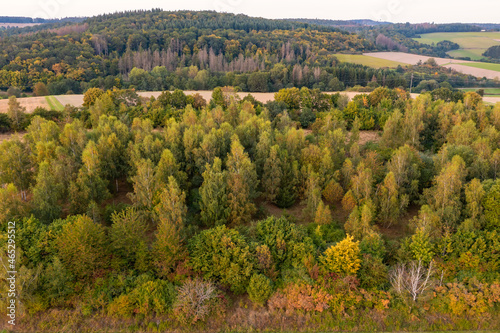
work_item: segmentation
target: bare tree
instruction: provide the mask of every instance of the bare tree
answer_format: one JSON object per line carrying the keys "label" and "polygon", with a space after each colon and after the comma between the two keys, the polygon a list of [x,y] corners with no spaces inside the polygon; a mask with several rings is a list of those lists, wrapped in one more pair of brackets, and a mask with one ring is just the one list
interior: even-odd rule
{"label": "bare tree", "polygon": [[204,320],[210,312],[210,303],[217,295],[216,288],[212,282],[204,281],[200,279],[193,280],[187,280],[178,290],[177,301],[174,308],[183,315],[185,320],[194,323],[199,320]]}
{"label": "bare tree", "polygon": [[396,292],[401,295],[408,293],[414,301],[432,285],[431,277],[433,274],[433,262],[426,268],[421,261],[413,261],[407,265],[405,264],[399,264],[392,269],[389,276],[391,284]]}

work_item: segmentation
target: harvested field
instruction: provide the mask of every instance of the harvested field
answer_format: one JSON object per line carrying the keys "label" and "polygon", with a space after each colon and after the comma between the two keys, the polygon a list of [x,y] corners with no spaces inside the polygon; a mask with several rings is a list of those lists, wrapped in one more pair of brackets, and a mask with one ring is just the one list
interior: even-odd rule
{"label": "harvested field", "polygon": [[[37,107],[41,107],[49,109],[50,108],[45,97],[28,97],[24,98],[18,98],[17,100],[21,105],[21,106],[26,108],[26,112],[28,113],[32,113]],[[8,99],[3,99],[5,100],[0,100],[0,113],[6,113],[8,109]]]}
{"label": "harvested field", "polygon": [[[487,63],[480,63],[460,60],[441,58],[434,58],[437,64],[445,67],[450,68],[462,73],[479,77],[485,77],[490,79],[494,79],[500,76],[497,71],[481,68],[471,67],[470,65],[475,64],[473,65],[480,64],[484,67]],[[431,58],[431,57],[399,52],[379,52],[375,53],[366,53],[366,55],[383,58],[384,59],[401,62],[414,65],[420,61],[424,62]]]}
{"label": "harvested field", "polygon": [[[403,63],[407,64],[416,65],[420,61],[425,62],[433,57],[414,54],[401,52],[374,52],[370,53],[365,53],[365,55],[384,59]],[[469,61],[444,58],[434,58],[438,65],[443,65],[453,63],[465,63]]]}
{"label": "harvested field", "polygon": [[[33,112],[36,107],[40,106],[49,109],[51,108],[45,97],[30,97],[28,98],[19,98],[18,101],[21,102],[21,105],[26,107],[28,113]],[[69,105],[67,104],[77,107],[81,107],[83,104],[83,95],[61,95],[51,97],[57,99],[62,106]],[[274,93],[252,93],[240,92],[239,95],[242,98],[249,94],[253,96],[257,100],[263,103],[274,100]],[[199,93],[202,97],[208,101],[211,99],[212,91],[183,91],[188,95]],[[139,95],[146,98],[153,96],[156,98],[163,92],[139,92]],[[370,93],[356,92],[351,92],[341,91],[340,94],[348,96],[349,99],[353,99],[356,95],[363,94],[368,94]],[[6,113],[8,108],[8,100],[0,100],[0,113]],[[492,103],[500,102],[500,98],[488,97],[489,101],[485,96],[485,101]],[[411,98],[416,98],[420,94],[411,94]],[[476,70],[482,70],[477,68],[462,66]],[[328,94],[334,94],[338,92],[325,92]]]}
{"label": "harvested field", "polygon": [[40,23],[0,23],[0,28],[4,27],[5,28],[12,28],[16,27],[21,28],[35,26],[42,24]]}
{"label": "harvested field", "polygon": [[500,64],[496,63],[489,63],[480,62],[476,63],[465,63],[464,65],[466,66],[478,68],[488,70],[500,72]]}
{"label": "harvested field", "polygon": [[443,67],[451,68],[459,72],[471,75],[473,75],[480,78],[485,77],[489,79],[496,79],[500,78],[500,72],[481,68],[471,67],[472,64],[448,64],[450,65],[446,65]]}

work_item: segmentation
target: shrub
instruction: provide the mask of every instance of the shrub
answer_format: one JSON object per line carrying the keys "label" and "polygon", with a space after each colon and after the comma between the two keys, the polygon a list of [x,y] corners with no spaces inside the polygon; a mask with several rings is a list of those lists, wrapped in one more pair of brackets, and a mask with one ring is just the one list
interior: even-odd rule
{"label": "shrub", "polygon": [[15,87],[10,87],[7,91],[8,96],[15,96],[17,98],[21,97],[21,90],[19,88]]}
{"label": "shrub", "polygon": [[285,310],[289,312],[296,310],[314,311],[321,312],[329,308],[329,302],[331,302],[333,298],[329,293],[317,286],[313,286],[306,284],[290,284],[282,291],[275,293],[269,300],[268,304],[271,311],[276,310]]}
{"label": "shrub", "polygon": [[172,284],[164,280],[151,280],[143,283],[137,286],[129,295],[131,303],[134,305],[134,311],[139,314],[148,315],[153,312],[157,315],[166,314],[170,309],[171,311],[174,302],[176,293],[175,288]]}
{"label": "shrub", "polygon": [[248,286],[247,290],[250,300],[257,305],[263,306],[272,294],[272,284],[270,280],[265,276],[261,274],[254,274],[250,280],[249,286]]}

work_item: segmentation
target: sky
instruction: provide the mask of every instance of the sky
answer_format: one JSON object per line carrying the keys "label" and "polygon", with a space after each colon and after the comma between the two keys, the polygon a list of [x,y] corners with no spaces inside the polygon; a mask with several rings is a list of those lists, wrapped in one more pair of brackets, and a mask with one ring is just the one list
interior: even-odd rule
{"label": "sky", "polygon": [[212,10],[235,13],[241,13],[253,16],[269,18],[309,18],[346,20],[351,19],[370,19],[380,21],[420,23],[424,22],[447,23],[457,22],[470,23],[500,23],[500,0],[477,0],[473,1],[461,0],[324,0],[291,0],[287,1],[257,0],[117,0],[22,0],[12,1],[4,0],[0,12],[0,16],[21,16],[51,18],[55,18],[71,16],[89,16],[126,10],[160,8],[167,10]]}

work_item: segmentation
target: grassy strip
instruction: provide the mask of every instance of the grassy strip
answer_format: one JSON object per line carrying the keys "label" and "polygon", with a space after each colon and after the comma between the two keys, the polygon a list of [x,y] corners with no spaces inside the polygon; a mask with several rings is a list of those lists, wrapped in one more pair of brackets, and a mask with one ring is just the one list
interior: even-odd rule
{"label": "grassy strip", "polygon": [[46,96],[46,100],[51,110],[59,111],[63,111],[64,110],[64,106],[60,103],[56,97],[52,96]]}

